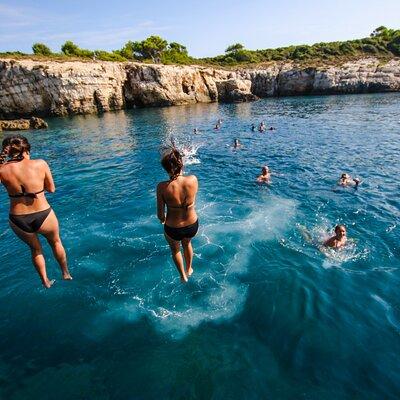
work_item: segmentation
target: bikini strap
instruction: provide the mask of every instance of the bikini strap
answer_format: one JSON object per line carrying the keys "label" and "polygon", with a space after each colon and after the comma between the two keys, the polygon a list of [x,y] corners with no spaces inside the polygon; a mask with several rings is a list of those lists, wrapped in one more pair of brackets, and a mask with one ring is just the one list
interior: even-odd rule
{"label": "bikini strap", "polygon": [[19,193],[15,195],[9,195],[10,198],[14,198],[27,197],[34,199],[37,198],[37,195],[44,192],[44,189],[40,190],[42,191],[34,192],[26,192],[24,187],[25,186],[21,185],[21,193]]}

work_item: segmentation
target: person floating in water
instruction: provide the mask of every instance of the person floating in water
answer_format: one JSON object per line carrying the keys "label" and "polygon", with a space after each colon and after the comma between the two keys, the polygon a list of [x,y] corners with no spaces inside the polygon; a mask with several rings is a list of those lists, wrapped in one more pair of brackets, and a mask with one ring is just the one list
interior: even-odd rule
{"label": "person floating in water", "polygon": [[354,186],[357,188],[360,183],[360,179],[356,178],[352,178],[349,174],[345,173],[343,173],[340,178],[337,185],[345,187],[350,186]]}
{"label": "person floating in water", "polygon": [[346,244],[347,240],[347,236],[346,227],[343,225],[336,225],[335,230],[334,228],[335,235],[330,238],[324,242],[324,246],[336,249],[338,249],[342,247]]}
{"label": "person floating in water", "polygon": [[240,148],[242,145],[237,138],[235,139],[234,140],[233,148],[236,149]]}
{"label": "person floating in water", "polygon": [[254,132],[255,132],[256,128],[255,124],[252,124],[251,127],[251,131]]}
{"label": "person floating in water", "polygon": [[271,131],[277,130],[276,129],[276,128],[271,126],[269,129]]}
{"label": "person floating in water", "polygon": [[62,244],[59,233],[59,227],[57,217],[47,201],[44,192],[55,193],[55,186],[49,166],[44,160],[30,160],[30,153],[31,146],[26,138],[20,135],[16,135],[4,139],[2,143],[2,151],[0,155],[0,180],[7,190],[10,200],[9,224],[16,235],[30,247],[33,263],[44,286],[49,289],[55,280],[49,280],[47,274],[45,260],[38,234],[42,235],[46,238],[61,269],[63,280],[72,280],[68,269],[66,253]]}
{"label": "person floating in water", "polygon": [[259,132],[264,132],[266,130],[266,126],[265,126],[264,122],[261,122],[259,126]]}
{"label": "person floating in water", "polygon": [[[160,182],[157,187],[157,216],[161,223],[164,224],[164,235],[171,249],[172,257],[180,275],[182,282],[187,282],[193,271],[192,263],[193,259],[193,251],[191,240],[197,233],[199,224],[197,215],[195,209],[195,202],[198,189],[198,182],[196,176],[183,176],[183,160],[182,156],[178,150],[174,148],[165,153],[161,161],[163,167],[169,175],[169,180]],[[186,265],[186,270],[180,248],[182,243],[184,258]],[[167,211],[165,216],[165,207]]]}
{"label": "person floating in water", "polygon": [[270,183],[271,181],[271,174],[268,166],[263,166],[261,175],[258,176],[257,181],[257,182],[262,183]]}
{"label": "person floating in water", "polygon": [[198,134],[199,132],[198,128],[194,128],[193,131],[194,134]]}
{"label": "person floating in water", "polygon": [[219,130],[221,126],[219,123],[217,123],[214,128],[214,130]]}

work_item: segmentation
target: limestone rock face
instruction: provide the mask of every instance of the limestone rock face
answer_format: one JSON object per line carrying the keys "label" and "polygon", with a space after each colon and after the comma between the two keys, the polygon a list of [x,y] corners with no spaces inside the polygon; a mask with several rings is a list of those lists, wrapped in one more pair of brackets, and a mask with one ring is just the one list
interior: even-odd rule
{"label": "limestone rock face", "polygon": [[124,88],[124,93],[126,101],[129,105],[144,106],[163,106],[189,104],[200,102],[202,103],[216,101],[218,96],[215,79],[226,79],[229,74],[228,72],[193,66],[146,65],[130,63],[126,65],[127,79]]}
{"label": "limestone rock face", "polygon": [[184,66],[105,62],[61,62],[51,61],[41,62],[29,60],[0,60],[0,118],[29,117],[33,115],[64,115],[96,113],[138,106],[165,106],[219,101],[234,102],[254,100],[259,97],[316,94],[334,94],[400,91],[400,60],[395,59],[383,64],[374,57],[346,63],[338,66],[301,67],[291,63],[278,63],[256,68],[239,69],[234,71],[197,66]]}
{"label": "limestone rock face", "polygon": [[101,63],[87,62],[61,62],[49,61],[41,63],[29,60],[16,61],[10,60],[0,60],[0,117],[12,117],[36,115],[57,115],[82,114],[120,109],[124,108],[124,99],[122,93],[122,87],[125,80],[125,68],[119,63],[105,62]]}
{"label": "limestone rock face", "polygon": [[257,96],[251,93],[251,89],[252,83],[250,80],[240,79],[230,79],[216,82],[218,93],[218,97],[219,101],[224,102],[240,102],[253,101],[257,99]]}
{"label": "limestone rock face", "polygon": [[38,129],[43,129],[48,127],[48,125],[42,118],[33,117],[29,119],[6,120],[0,120],[0,130],[4,130],[15,131],[19,130]]}
{"label": "limestone rock face", "polygon": [[253,70],[247,73],[252,82],[252,92],[260,97],[275,96],[282,96],[316,94],[334,94],[367,93],[377,92],[400,91],[400,60],[392,60],[382,65],[379,60],[374,58],[368,58],[356,61],[348,62],[338,66],[328,66],[301,68],[291,63],[287,63],[280,66],[275,65],[261,69]]}

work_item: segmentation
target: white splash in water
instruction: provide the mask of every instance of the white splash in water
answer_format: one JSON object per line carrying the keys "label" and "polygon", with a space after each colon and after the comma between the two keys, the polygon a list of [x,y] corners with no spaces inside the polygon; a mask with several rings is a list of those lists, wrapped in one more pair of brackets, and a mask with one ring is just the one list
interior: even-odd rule
{"label": "white splash in water", "polygon": [[[270,196],[259,202],[246,202],[246,208],[252,209],[246,216],[233,218],[228,206],[216,203],[199,206],[201,221],[214,221],[203,223],[194,244],[195,253],[194,266],[195,273],[186,285],[181,284],[175,268],[170,258],[168,247],[164,242],[162,234],[148,236],[143,244],[145,253],[136,259],[136,263],[133,270],[112,279],[111,286],[113,298],[98,322],[105,330],[111,319],[120,318],[134,321],[141,316],[148,316],[159,330],[176,338],[186,334],[189,329],[207,321],[221,321],[230,319],[241,312],[247,296],[247,285],[239,278],[249,270],[252,253],[252,242],[275,240],[284,233],[295,214],[297,204],[292,200],[284,199],[274,196]],[[152,226],[151,222],[146,218],[136,222],[135,227],[140,230],[140,226]],[[129,239],[124,242],[126,246],[134,247],[143,242],[136,239]],[[160,251],[154,252],[154,247]]]}

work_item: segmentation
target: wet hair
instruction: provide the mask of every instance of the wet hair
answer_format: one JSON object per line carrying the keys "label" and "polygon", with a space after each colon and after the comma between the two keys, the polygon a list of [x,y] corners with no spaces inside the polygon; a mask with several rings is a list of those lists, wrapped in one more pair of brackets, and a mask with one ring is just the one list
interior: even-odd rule
{"label": "wet hair", "polygon": [[23,153],[25,152],[29,153],[31,147],[26,137],[19,135],[16,135],[5,138],[2,143],[2,149],[0,155],[0,164],[4,164],[7,160],[7,158],[18,159],[23,159]]}
{"label": "wet hair", "polygon": [[181,172],[183,168],[183,158],[180,152],[175,148],[175,147],[164,153],[163,157],[162,155],[161,163],[164,169],[171,175],[171,179],[173,180],[177,178]]}
{"label": "wet hair", "polygon": [[348,179],[349,177],[347,173],[342,173],[341,178],[342,179]]}
{"label": "wet hair", "polygon": [[337,224],[339,225],[336,225],[334,230],[336,234],[338,233],[339,229],[343,228],[346,229],[345,225],[341,224]]}

